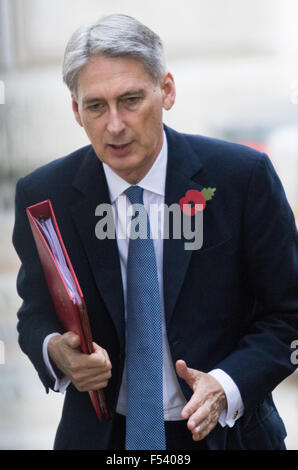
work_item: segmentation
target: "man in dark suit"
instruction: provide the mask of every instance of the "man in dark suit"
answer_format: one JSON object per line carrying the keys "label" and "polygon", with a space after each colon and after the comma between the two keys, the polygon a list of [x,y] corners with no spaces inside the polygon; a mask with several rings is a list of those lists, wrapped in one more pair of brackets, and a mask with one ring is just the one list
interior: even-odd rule
{"label": "man in dark suit", "polygon": [[[18,313],[19,344],[33,363],[46,389],[67,390],[62,417],[55,440],[55,449],[164,449],[284,449],[285,428],[272,400],[271,391],[296,368],[291,362],[291,344],[297,337],[298,311],[298,239],[295,221],[279,179],[268,157],[247,147],[200,136],[181,134],[163,125],[162,112],[171,108],[176,100],[173,75],[166,73],[160,39],[145,26],[125,15],[113,15],[76,32],[67,46],[64,64],[64,79],[71,91],[73,109],[77,121],[85,130],[92,144],[36,170],[19,181],[16,192],[16,215],[13,242],[22,263],[17,283],[23,303]],[[151,392],[160,387],[162,394],[160,401],[151,403],[152,417],[159,406],[163,412],[162,423],[147,421],[150,398],[142,388],[144,402],[131,400],[134,377],[131,369],[132,353],[131,298],[139,299],[136,283],[131,291],[131,280],[139,267],[131,254],[139,248],[130,240],[110,237],[99,239],[95,228],[98,221],[98,207],[102,204],[111,204],[120,230],[125,216],[116,203],[124,196],[128,206],[134,202],[128,195],[131,187],[140,190],[147,215],[151,204],[179,205],[188,194],[203,195],[203,244],[200,249],[186,250],[185,235],[162,237],[162,228],[150,218],[151,231],[157,234],[153,245],[142,245],[151,253],[138,276],[153,295],[147,296],[144,310],[153,315],[158,297],[159,319],[140,317],[146,342],[147,328],[160,323],[159,337],[162,354],[152,369],[160,369]],[[94,353],[88,356],[81,353],[79,339],[73,332],[65,332],[57,320],[26,216],[25,208],[46,199],[51,200],[64,242],[85,297],[94,340]],[[111,420],[99,422],[94,412],[87,390],[105,389]],[[151,352],[141,382],[148,380],[150,363],[155,351]],[[143,427],[138,436],[130,436],[139,427]],[[140,352],[135,367],[144,360]],[[130,403],[140,403],[135,411]]]}

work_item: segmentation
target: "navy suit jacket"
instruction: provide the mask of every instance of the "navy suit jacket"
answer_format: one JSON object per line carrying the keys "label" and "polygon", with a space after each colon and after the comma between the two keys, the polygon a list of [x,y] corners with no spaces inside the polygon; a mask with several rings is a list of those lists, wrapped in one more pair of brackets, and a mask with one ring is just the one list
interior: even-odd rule
{"label": "navy suit jacket", "polygon": [[[200,136],[181,134],[165,126],[168,143],[168,160],[165,195],[165,204],[178,203],[188,189],[217,188],[214,197],[208,202],[203,214],[204,237],[202,249],[194,251],[184,249],[185,239],[164,239],[163,277],[166,323],[169,345],[173,361],[184,359],[189,367],[203,371],[220,368],[230,375],[239,388],[245,407],[245,413],[232,428],[216,426],[206,439],[209,449],[277,449],[284,448],[285,428],[272,400],[271,391],[296,368],[291,362],[291,342],[297,338],[298,312],[298,237],[294,218],[280,181],[268,157],[248,147]],[[94,209],[101,203],[110,203],[108,189],[102,165],[91,146],[87,146],[38,169],[18,182],[16,193],[16,213],[13,242],[22,263],[17,281],[17,289],[24,302],[18,312],[19,343],[34,365],[47,391],[54,386],[42,359],[42,344],[46,336],[54,331],[65,332],[56,318],[25,212],[25,207],[47,199],[51,200],[63,238],[86,301],[95,342],[107,350],[112,363],[112,376],[105,391],[112,420],[99,424],[87,393],[80,392],[71,384],[66,393],[63,412],[55,440],[54,449],[106,449],[120,386],[125,356],[125,325],[122,282],[117,241],[112,239],[97,240],[94,227],[99,220]],[[186,400],[190,399],[192,391],[184,381],[178,378]]]}

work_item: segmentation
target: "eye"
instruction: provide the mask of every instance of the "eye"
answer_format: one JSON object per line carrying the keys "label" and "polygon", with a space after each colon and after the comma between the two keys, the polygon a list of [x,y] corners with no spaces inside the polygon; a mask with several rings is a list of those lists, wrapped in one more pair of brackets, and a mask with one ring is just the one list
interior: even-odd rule
{"label": "eye", "polygon": [[127,98],[126,98],[125,102],[129,105],[131,105],[136,104],[139,100],[141,98],[137,97],[129,97]]}
{"label": "eye", "polygon": [[100,103],[95,103],[95,104],[88,106],[88,110],[91,111],[103,111],[104,107],[104,105]]}

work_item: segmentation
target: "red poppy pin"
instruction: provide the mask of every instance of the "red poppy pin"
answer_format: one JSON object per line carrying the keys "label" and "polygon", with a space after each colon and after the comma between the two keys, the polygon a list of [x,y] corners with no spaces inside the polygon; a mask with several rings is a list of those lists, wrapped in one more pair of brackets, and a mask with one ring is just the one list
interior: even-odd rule
{"label": "red poppy pin", "polygon": [[203,188],[202,191],[194,190],[188,190],[184,196],[179,201],[180,207],[184,214],[194,216],[196,212],[204,210],[206,206],[206,202],[212,199],[217,188],[208,188]]}

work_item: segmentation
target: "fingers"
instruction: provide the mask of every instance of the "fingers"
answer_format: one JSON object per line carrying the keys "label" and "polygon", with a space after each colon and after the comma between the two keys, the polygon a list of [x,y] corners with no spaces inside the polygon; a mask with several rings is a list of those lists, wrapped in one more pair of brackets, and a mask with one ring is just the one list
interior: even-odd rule
{"label": "fingers", "polygon": [[[188,429],[192,432],[195,432],[202,431],[204,421],[208,420],[208,414],[210,410],[209,409],[206,405],[202,406],[192,413],[191,413],[189,418],[187,424]],[[200,429],[196,428],[200,427]]]}
{"label": "fingers", "polygon": [[108,382],[112,375],[111,371],[112,367],[108,354],[103,348],[98,347],[95,352],[87,356],[86,354],[72,371],[71,377],[73,383],[78,390],[83,392],[86,391],[99,390],[108,386]]}
{"label": "fingers", "polygon": [[201,440],[207,436],[210,432],[216,425],[218,421],[218,415],[215,410],[212,410],[212,407],[207,403],[206,403],[194,413],[190,417],[187,424],[188,429],[192,432],[193,438],[196,441]]}
{"label": "fingers", "polygon": [[109,380],[111,377],[111,371],[107,371],[96,375],[91,375],[79,373],[73,375],[72,381],[76,388],[81,392],[104,389],[103,388],[107,387]]}
{"label": "fingers", "polygon": [[213,377],[206,373],[187,367],[187,364],[182,360],[177,360],[176,365],[177,375],[185,380],[192,389],[194,393],[189,401],[182,410],[181,415],[182,419],[188,420],[187,425],[188,429],[192,432],[194,441],[200,440],[207,436],[217,423],[221,412],[226,406],[226,398],[224,390],[221,386]]}
{"label": "fingers", "polygon": [[107,387],[109,380],[112,375],[111,368],[112,370],[112,365],[108,354],[106,350],[93,342],[93,348],[94,352],[88,356],[84,356],[84,367],[80,367],[78,371],[78,375],[73,377],[73,382],[77,389],[82,392],[96,390],[100,390]]}
{"label": "fingers", "polygon": [[94,351],[88,358],[89,359],[88,361],[91,368],[94,367],[100,367],[104,370],[109,371],[112,367],[110,359],[108,354],[106,350],[95,343],[93,343]]}
{"label": "fingers", "polygon": [[93,342],[93,348],[94,352],[91,355],[82,353],[80,347],[80,337],[73,332],[67,332],[56,340],[52,345],[53,355],[56,358],[55,363],[64,374],[69,377],[75,387],[80,391],[84,391],[99,390],[106,387],[111,376],[112,365],[106,350]]}
{"label": "fingers", "polygon": [[95,343],[93,341],[93,354],[94,354],[98,355],[96,357],[100,358],[103,362],[108,363],[110,362],[108,354],[106,350]]}
{"label": "fingers", "polygon": [[181,413],[181,417],[184,419],[187,419],[191,416],[198,410],[202,403],[199,395],[197,394],[193,394],[191,398],[187,404],[186,404]]}

